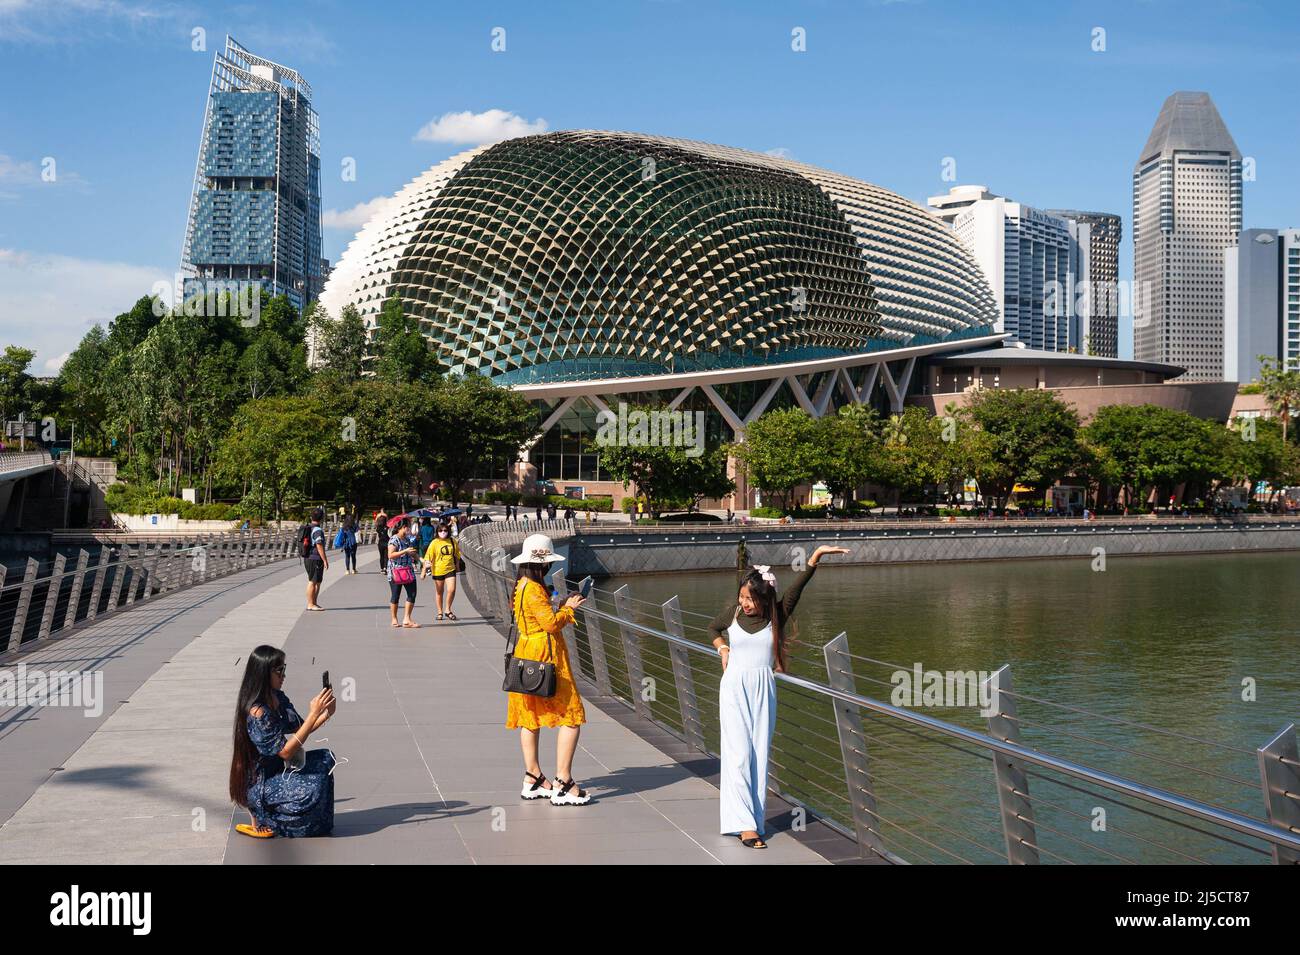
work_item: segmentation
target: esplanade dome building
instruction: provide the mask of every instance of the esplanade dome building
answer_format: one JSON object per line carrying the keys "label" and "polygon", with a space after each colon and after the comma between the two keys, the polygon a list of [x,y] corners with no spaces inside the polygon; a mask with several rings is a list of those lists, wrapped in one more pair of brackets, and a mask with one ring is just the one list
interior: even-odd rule
{"label": "esplanade dome building", "polygon": [[454,373],[481,373],[538,401],[546,428],[531,452],[532,477],[604,485],[590,440],[596,412],[622,400],[707,410],[711,431],[729,440],[766,409],[796,402],[818,416],[846,402],[869,402],[887,410],[900,410],[918,357],[995,344],[998,306],[978,266],[945,225],[919,206],[876,185],[784,158],[715,145],[625,132],[564,131],[517,138],[470,150],[432,167],[402,189],[362,228],[333,269],[319,302],[336,318],[350,304],[371,324],[390,295],[418,320],[440,361]]}

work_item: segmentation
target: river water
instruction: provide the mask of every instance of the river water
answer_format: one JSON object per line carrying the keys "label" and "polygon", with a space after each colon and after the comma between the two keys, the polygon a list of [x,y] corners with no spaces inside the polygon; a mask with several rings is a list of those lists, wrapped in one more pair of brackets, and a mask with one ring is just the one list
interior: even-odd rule
{"label": "river water", "polygon": [[[843,630],[855,655],[853,664],[859,693],[890,701],[901,671],[990,671],[1009,664],[1022,722],[1022,742],[1052,754],[1256,816],[1265,814],[1254,750],[1300,716],[1300,553],[1110,558],[1101,570],[1091,557],[1032,561],[836,567],[828,557],[806,589],[795,615],[797,645],[791,671],[826,681],[820,646]],[[866,729],[882,831],[890,848],[917,862],[998,861],[1003,845],[991,764],[976,753],[943,745],[933,736],[904,731],[895,720],[870,715]],[[1269,861],[1251,839],[1241,847],[1141,812],[1142,805],[1102,798],[1094,788],[1045,773],[1029,780],[1044,863],[1063,858],[1093,862]],[[818,806],[846,788],[836,762],[824,759],[834,734],[827,705],[782,691],[783,783]],[[634,599],[656,603],[678,594],[688,625],[701,626],[736,593],[734,572],[629,577],[602,582],[602,591],[627,584]],[[987,729],[976,708],[925,706],[923,712],[970,728]],[[713,697],[709,674],[701,674],[703,706]],[[794,574],[776,568],[783,586]],[[689,635],[708,640],[702,628]]]}

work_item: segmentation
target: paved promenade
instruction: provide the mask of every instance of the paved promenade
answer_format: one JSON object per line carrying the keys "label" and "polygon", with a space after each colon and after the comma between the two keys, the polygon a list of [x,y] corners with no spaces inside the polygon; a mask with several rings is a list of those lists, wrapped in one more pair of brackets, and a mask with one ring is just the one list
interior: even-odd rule
{"label": "paved promenade", "polygon": [[[0,857],[6,863],[540,863],[819,864],[845,852],[846,841],[815,827],[798,838],[786,831],[783,807],[773,803],[771,849],[759,853],[717,833],[718,798],[715,786],[630,729],[615,703],[606,714],[591,700],[574,772],[596,799],[590,807],[562,807],[519,801],[520,762],[517,734],[503,729],[505,701],[499,689],[502,639],[460,595],[460,623],[432,623],[432,586],[423,581],[417,613],[421,630],[393,630],[388,626],[387,589],[372,549],[362,549],[361,575],[344,576],[334,560],[320,599],[327,613],[304,613],[303,576],[296,562],[247,571],[132,609],[3,665],[104,669],[104,714],[90,719],[78,709],[0,710]],[[336,771],[336,828],[332,838],[254,841],[232,831],[247,816],[226,798],[233,703],[247,652],[259,642],[285,647],[288,657],[287,693],[303,711],[328,668],[340,702],[337,716],[319,733],[345,762]],[[553,773],[554,732],[543,732],[543,769]]]}

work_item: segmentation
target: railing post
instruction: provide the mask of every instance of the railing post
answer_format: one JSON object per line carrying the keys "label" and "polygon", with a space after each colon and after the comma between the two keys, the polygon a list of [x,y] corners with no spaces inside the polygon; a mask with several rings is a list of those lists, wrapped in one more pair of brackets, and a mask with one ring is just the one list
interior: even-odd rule
{"label": "railing post", "polygon": [[649,703],[644,697],[644,672],[640,649],[638,633],[629,623],[632,616],[629,587],[624,585],[613,592],[617,616],[620,620],[619,628],[623,646],[631,696],[637,715],[648,720],[654,718]]}
{"label": "railing post", "polygon": [[34,589],[34,581],[39,568],[39,562],[33,558],[28,557],[27,562],[7,649],[11,652],[17,650],[20,644],[31,602]]}
{"label": "railing post", "polygon": [[203,537],[197,537],[191,544],[189,549],[190,571],[187,577],[187,584],[192,586],[204,581],[206,573],[206,550]]}
{"label": "railing post", "polygon": [[[688,742],[697,749],[707,753],[694,685],[693,672],[688,650],[675,644],[669,644],[669,651],[683,729]],[[674,595],[662,604],[662,614],[666,633],[684,639],[684,630],[678,597]]]}
{"label": "railing post", "polygon": [[107,575],[108,559],[110,555],[110,548],[106,544],[101,543],[95,569],[95,576],[91,592],[90,602],[85,620],[92,621],[97,618],[100,599],[104,584],[104,580]]}
{"label": "railing post", "polygon": [[248,570],[251,553],[251,532],[241,531],[240,536],[241,549],[240,552],[240,570]]}
{"label": "railing post", "polygon": [[[999,804],[1009,864],[1039,864],[1039,857],[1034,819],[1025,769],[1021,761],[997,752],[992,752]],[[1005,665],[987,679],[984,684],[992,713],[987,719],[990,737],[1019,745],[1019,725],[1009,666]]]}
{"label": "railing post", "polygon": [[150,548],[148,562],[144,574],[144,589],[140,599],[145,602],[151,599],[157,578],[157,571],[162,549],[162,544],[155,544]]}
{"label": "railing post", "polygon": [[[860,854],[865,856],[869,849],[885,857],[890,857],[878,830],[878,816],[872,783],[860,707],[832,698],[832,705],[841,753],[841,758]],[[823,647],[829,687],[856,695],[856,684],[848,651],[847,633],[842,632]]]}
{"label": "railing post", "polygon": [[64,617],[63,625],[61,629],[66,630],[75,625],[77,612],[83,587],[86,571],[89,561],[89,554],[85,549],[81,549],[78,555],[75,572]]}
{"label": "railing post", "polygon": [[43,609],[38,635],[38,641],[44,641],[48,639],[51,632],[57,601],[62,585],[62,576],[66,562],[66,556],[60,552],[55,558]]}
{"label": "railing post", "polygon": [[598,616],[584,612],[583,617],[593,669],[592,677],[600,693],[606,696],[612,696],[612,688],[600,620]]}
{"label": "railing post", "polygon": [[[1279,828],[1300,835],[1300,757],[1297,750],[1296,724],[1290,724],[1265,745],[1256,751],[1269,821]],[[1291,848],[1274,844],[1272,850],[1274,864],[1300,865],[1300,853]]]}
{"label": "railing post", "polygon": [[140,581],[140,572],[143,565],[143,559],[136,560],[136,554],[142,552],[132,552],[126,566],[126,571],[130,574],[124,602],[128,607],[134,604]]}
{"label": "railing post", "polygon": [[176,556],[176,549],[173,543],[169,542],[159,546],[159,561],[160,567],[157,582],[159,596],[165,595],[169,589],[174,589],[174,584]]}
{"label": "railing post", "polygon": [[212,557],[211,553],[212,547],[212,542],[211,535],[202,535],[199,539],[199,544],[201,557],[198,582],[201,583],[206,582],[212,574]]}

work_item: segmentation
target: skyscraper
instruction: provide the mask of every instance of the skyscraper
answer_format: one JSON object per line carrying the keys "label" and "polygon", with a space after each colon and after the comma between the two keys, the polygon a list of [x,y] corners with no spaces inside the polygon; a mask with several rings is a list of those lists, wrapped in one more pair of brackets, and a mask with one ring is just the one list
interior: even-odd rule
{"label": "skyscraper", "polygon": [[1069,210],[1048,210],[1049,214],[1064,218],[1071,223],[1071,231],[1078,247],[1078,284],[1073,306],[1079,321],[1079,350],[1083,353],[1103,357],[1118,358],[1119,278],[1119,247],[1122,236],[1122,218],[1115,214]]}
{"label": "skyscraper", "polygon": [[310,86],[298,72],[253,54],[227,36],[225,48],[215,56],[181,264],[187,297],[214,284],[255,282],[275,295],[285,294],[298,309],[318,297],[323,283],[319,129]]}
{"label": "skyscraper", "polygon": [[1241,232],[1238,245],[1224,251],[1225,324],[1223,378],[1244,383],[1258,379],[1261,355],[1279,360],[1288,367],[1300,365],[1300,229],[1252,229]]}
{"label": "skyscraper", "polygon": [[955,186],[948,195],[928,198],[927,203],[937,217],[950,224],[958,240],[966,247],[982,269],[997,302],[999,317],[996,329],[1031,347],[1062,352],[1081,350],[1080,318],[1074,309],[1076,283],[1087,277],[1080,272],[1079,248],[1075,237],[1076,227],[1068,220],[994,194],[982,186]]}
{"label": "skyscraper", "polygon": [[1224,373],[1224,250],[1236,244],[1242,221],[1241,155],[1208,93],[1178,91],[1166,99],[1133,173],[1134,303],[1135,359],[1167,363],[1188,368],[1183,380],[1222,380]]}

